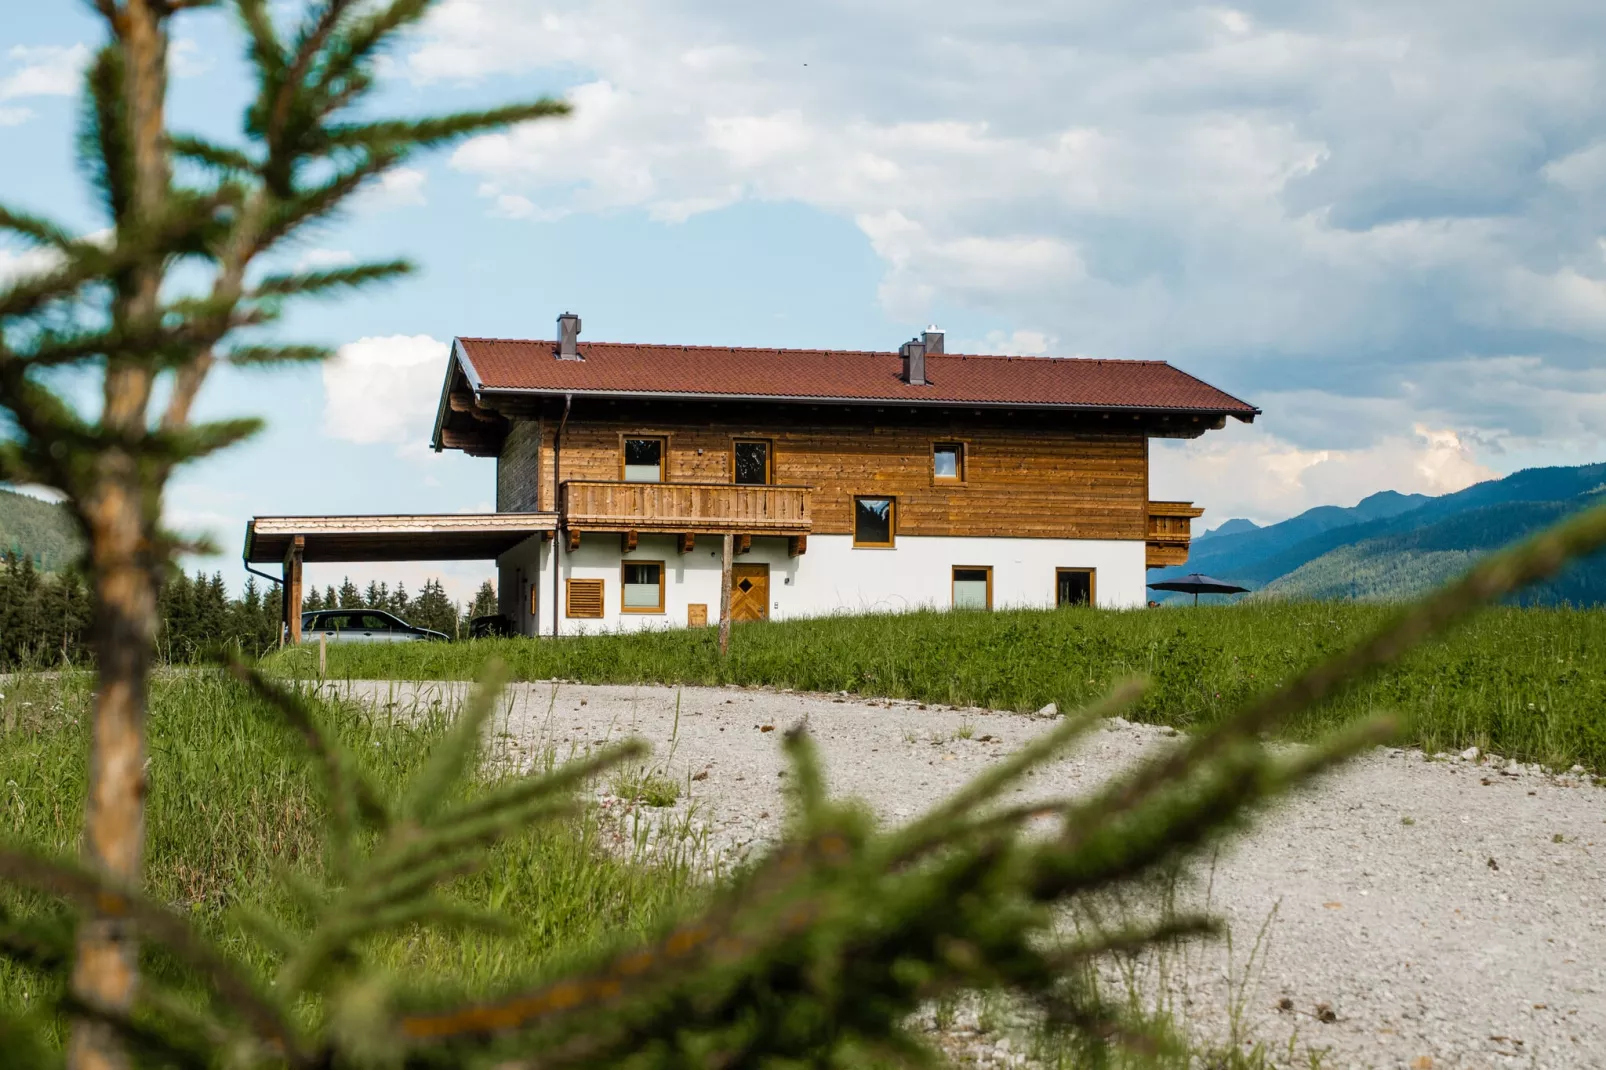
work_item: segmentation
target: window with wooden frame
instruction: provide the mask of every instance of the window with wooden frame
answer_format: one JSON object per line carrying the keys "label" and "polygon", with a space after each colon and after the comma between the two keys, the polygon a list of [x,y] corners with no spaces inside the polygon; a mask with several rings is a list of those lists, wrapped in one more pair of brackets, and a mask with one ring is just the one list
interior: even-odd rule
{"label": "window with wooden frame", "polygon": [[896,499],[888,497],[865,497],[854,497],[854,547],[890,547],[894,546],[896,523]]}
{"label": "window with wooden frame", "polygon": [[598,619],[604,617],[604,579],[571,579],[566,580],[565,604],[566,616],[570,618],[587,619]]}
{"label": "window with wooden frame", "polygon": [[740,485],[760,485],[773,483],[773,448],[769,440],[753,439],[739,439],[732,442],[732,468],[733,482]]}
{"label": "window with wooden frame", "polygon": [[664,591],[664,563],[660,561],[632,561],[623,562],[621,566],[622,597],[621,610],[625,613],[663,613],[665,604]]}
{"label": "window with wooden frame", "polygon": [[953,566],[952,571],[952,592],[951,601],[953,608],[961,608],[990,610],[992,606],[992,581],[993,571],[990,566]]}
{"label": "window with wooden frame", "polygon": [[948,483],[965,481],[965,444],[961,442],[938,442],[933,445],[933,462],[932,473],[934,481]]}
{"label": "window with wooden frame", "polygon": [[1055,575],[1055,603],[1057,607],[1063,607],[1081,605],[1091,606],[1096,605],[1096,570],[1089,568],[1057,568]]}
{"label": "window with wooden frame", "polygon": [[666,481],[667,441],[663,436],[627,436],[622,438],[621,449],[621,479],[626,482],[638,482],[657,483]]}

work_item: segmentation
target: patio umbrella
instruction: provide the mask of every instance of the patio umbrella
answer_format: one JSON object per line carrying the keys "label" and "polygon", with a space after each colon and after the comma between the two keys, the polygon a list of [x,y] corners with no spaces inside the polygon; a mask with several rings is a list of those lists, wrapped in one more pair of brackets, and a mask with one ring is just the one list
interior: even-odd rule
{"label": "patio umbrella", "polygon": [[1174,580],[1164,581],[1147,585],[1150,589],[1194,594],[1194,604],[1197,605],[1199,593],[1245,593],[1250,589],[1196,573],[1186,575]]}

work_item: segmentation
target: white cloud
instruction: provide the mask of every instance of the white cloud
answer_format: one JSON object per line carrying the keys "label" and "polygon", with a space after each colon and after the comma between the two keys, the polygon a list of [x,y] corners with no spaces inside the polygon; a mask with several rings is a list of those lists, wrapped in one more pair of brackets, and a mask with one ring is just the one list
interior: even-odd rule
{"label": "white cloud", "polygon": [[1320,504],[1350,505],[1377,490],[1390,489],[1404,493],[1445,494],[1498,475],[1475,459],[1468,443],[1455,430],[1431,428],[1418,424],[1410,436],[1388,435],[1365,447],[1350,449],[1303,449],[1256,428],[1236,425],[1233,431],[1213,433],[1194,441],[1157,441],[1151,453],[1150,495],[1157,500],[1190,500],[1209,509],[1198,530],[1213,527],[1230,518],[1245,517],[1263,523],[1278,521]]}
{"label": "white cloud", "polygon": [[0,287],[5,287],[17,281],[50,271],[62,263],[62,256],[53,249],[39,248],[30,248],[20,252],[0,247]]}
{"label": "white cloud", "polygon": [[17,45],[8,50],[7,57],[17,68],[0,79],[0,101],[37,96],[69,96],[78,92],[80,75],[90,57],[89,49],[83,43],[70,46],[35,46]]}
{"label": "white cloud", "polygon": [[352,252],[345,250],[314,248],[305,251],[294,267],[295,272],[321,271],[357,264],[357,258]]}
{"label": "white cloud", "polygon": [[364,189],[357,199],[357,205],[361,210],[376,211],[402,207],[422,206],[427,203],[425,188],[427,181],[426,173],[415,168],[401,167],[384,173],[378,180]]}
{"label": "white cloud", "polygon": [[450,345],[425,335],[399,336],[366,337],[340,347],[334,357],[323,365],[322,374],[325,391],[324,431],[329,437],[360,444],[392,444],[404,455],[420,453],[426,444],[428,429],[432,427]]}
{"label": "white cloud", "polygon": [[[1562,428],[1529,388],[1478,395],[1442,370],[1481,360],[1483,377],[1515,352],[1579,392],[1606,336],[1606,99],[1597,92],[1606,64],[1594,43],[1606,35],[1606,8],[1580,0],[1560,0],[1539,17],[1517,5],[1476,5],[1448,21],[1422,6],[1375,0],[1227,7],[1161,0],[1138,17],[1116,0],[1025,0],[1002,9],[935,0],[913,21],[906,5],[880,0],[855,6],[853,19],[807,19],[788,6],[625,0],[445,0],[399,66],[421,84],[541,70],[583,73],[569,91],[576,115],[473,140],[458,148],[451,165],[479,179],[490,212],[536,222],[568,214],[635,212],[670,223],[742,201],[795,201],[854,222],[884,265],[880,301],[894,318],[921,323],[939,306],[964,307],[1042,335],[1049,353],[1165,359],[1266,405],[1262,426],[1297,448],[1417,447],[1412,425],[1463,428],[1479,455],[1529,448],[1534,427]],[[1334,398],[1326,442],[1273,406],[1269,400],[1307,389]],[[1363,443],[1337,412],[1366,415]],[[1546,448],[1580,451],[1594,440],[1558,438]],[[1396,398],[1384,420],[1375,399]]]}
{"label": "white cloud", "polygon": [[197,77],[210,71],[214,65],[214,58],[202,52],[199,42],[191,38],[178,38],[171,43],[168,55],[170,71],[175,78],[183,79]]}
{"label": "white cloud", "polygon": [[0,106],[0,127],[15,126],[26,122],[32,118],[34,114],[32,110],[26,107],[10,106]]}

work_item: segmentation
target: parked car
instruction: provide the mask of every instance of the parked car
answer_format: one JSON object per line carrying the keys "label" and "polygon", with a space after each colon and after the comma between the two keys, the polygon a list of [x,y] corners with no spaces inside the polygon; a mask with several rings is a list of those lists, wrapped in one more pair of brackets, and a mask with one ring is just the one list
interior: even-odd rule
{"label": "parked car", "polygon": [[447,640],[451,637],[440,632],[411,625],[387,611],[370,609],[341,609],[306,612],[302,616],[302,629],[303,641],[317,641],[320,635],[327,641],[385,642],[439,640]]}
{"label": "parked car", "polygon": [[514,622],[503,614],[489,614],[475,617],[468,622],[468,629],[470,638],[510,637],[516,634]]}

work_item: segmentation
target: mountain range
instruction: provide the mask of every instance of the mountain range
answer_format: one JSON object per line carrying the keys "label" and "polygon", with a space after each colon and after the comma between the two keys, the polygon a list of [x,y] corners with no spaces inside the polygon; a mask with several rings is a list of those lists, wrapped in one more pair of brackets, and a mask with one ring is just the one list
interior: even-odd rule
{"label": "mountain range", "polygon": [[[1251,588],[1257,597],[1384,600],[1410,597],[1459,574],[1484,554],[1534,532],[1606,495],[1606,463],[1580,466],[1529,469],[1440,496],[1379,492],[1348,508],[1322,505],[1278,524],[1260,526],[1243,519],[1232,519],[1194,539],[1187,565],[1151,570],[1150,583],[1196,572]],[[1606,553],[1579,562],[1553,580],[1526,591],[1514,601],[1530,604],[1590,604],[1606,602]]]}
{"label": "mountain range", "polygon": [[47,571],[58,571],[72,563],[81,552],[81,540],[75,524],[65,506],[0,488],[0,552],[32,558],[35,568]]}

